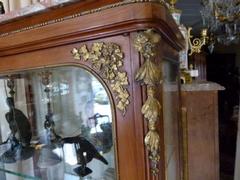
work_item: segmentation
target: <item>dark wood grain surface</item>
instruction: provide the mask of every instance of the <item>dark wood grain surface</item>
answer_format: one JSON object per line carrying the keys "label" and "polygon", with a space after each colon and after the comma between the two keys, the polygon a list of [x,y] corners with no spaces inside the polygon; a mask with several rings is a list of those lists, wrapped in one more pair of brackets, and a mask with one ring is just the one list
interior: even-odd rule
{"label": "dark wood grain surface", "polygon": [[187,115],[188,137],[188,162],[189,170],[188,168],[189,176],[189,180],[219,180],[219,154],[218,131],[218,124],[217,95],[217,91],[197,91],[193,92],[182,92],[182,98],[183,106],[187,108]]}

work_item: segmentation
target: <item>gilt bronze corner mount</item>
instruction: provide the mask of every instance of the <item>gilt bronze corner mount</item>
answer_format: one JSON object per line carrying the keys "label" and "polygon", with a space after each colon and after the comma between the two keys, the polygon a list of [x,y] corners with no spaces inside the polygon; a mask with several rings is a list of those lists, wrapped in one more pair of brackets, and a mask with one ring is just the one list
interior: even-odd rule
{"label": "gilt bronze corner mount", "polygon": [[87,45],[83,45],[79,48],[74,48],[72,51],[73,58],[77,60],[90,61],[92,65],[92,67],[101,73],[102,78],[106,80],[110,85],[110,87],[116,95],[117,107],[122,112],[124,116],[125,114],[128,106],[130,102],[129,99],[130,96],[127,87],[129,84],[128,76],[126,71],[121,70],[124,64],[124,55],[119,45],[113,43],[97,42],[96,42],[92,44],[91,48],[88,48]]}

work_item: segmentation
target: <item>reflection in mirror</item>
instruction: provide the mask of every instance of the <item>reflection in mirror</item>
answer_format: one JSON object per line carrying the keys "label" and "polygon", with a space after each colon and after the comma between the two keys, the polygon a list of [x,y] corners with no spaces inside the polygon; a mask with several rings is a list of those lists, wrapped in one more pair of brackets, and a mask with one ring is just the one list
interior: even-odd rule
{"label": "reflection in mirror", "polygon": [[111,107],[110,100],[106,91],[102,84],[91,74],[83,68],[73,67],[58,67],[24,72],[0,77],[0,115],[1,119],[0,124],[0,137],[2,141],[0,145],[0,180],[29,179],[57,179],[76,180],[80,179],[115,180],[115,153],[113,139],[113,131]]}

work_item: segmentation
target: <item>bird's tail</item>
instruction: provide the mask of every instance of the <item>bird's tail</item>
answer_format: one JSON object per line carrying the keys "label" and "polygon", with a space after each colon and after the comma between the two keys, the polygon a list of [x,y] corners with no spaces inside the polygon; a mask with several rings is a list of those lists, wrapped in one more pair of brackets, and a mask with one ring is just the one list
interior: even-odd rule
{"label": "bird's tail", "polygon": [[97,153],[95,157],[97,159],[101,161],[105,164],[108,165],[108,162],[107,161],[101,154]]}

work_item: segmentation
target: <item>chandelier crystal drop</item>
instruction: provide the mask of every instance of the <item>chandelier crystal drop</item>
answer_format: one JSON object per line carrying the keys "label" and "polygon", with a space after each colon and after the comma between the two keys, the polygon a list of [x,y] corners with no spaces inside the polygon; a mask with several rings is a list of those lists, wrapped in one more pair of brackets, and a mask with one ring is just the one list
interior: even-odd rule
{"label": "chandelier crystal drop", "polygon": [[235,43],[238,43],[240,39],[240,0],[202,0],[202,3],[203,7],[201,11],[201,13],[203,21],[203,25],[208,28],[210,32],[214,34],[215,38],[218,42],[223,44],[228,45]]}

